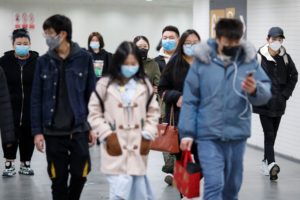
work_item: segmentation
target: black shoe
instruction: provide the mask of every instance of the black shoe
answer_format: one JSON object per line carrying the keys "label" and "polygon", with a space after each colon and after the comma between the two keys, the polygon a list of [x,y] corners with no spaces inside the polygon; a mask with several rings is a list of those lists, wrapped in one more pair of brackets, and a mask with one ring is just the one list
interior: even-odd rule
{"label": "black shoe", "polygon": [[162,172],[169,174],[173,174],[173,166],[169,166],[165,165],[162,167]]}
{"label": "black shoe", "polygon": [[278,179],[278,174],[280,171],[280,167],[274,162],[268,165],[268,167],[270,176],[270,180],[273,181]]}
{"label": "black shoe", "polygon": [[170,187],[171,186],[173,185],[173,175],[170,174],[166,176],[164,180],[166,184],[167,183]]}

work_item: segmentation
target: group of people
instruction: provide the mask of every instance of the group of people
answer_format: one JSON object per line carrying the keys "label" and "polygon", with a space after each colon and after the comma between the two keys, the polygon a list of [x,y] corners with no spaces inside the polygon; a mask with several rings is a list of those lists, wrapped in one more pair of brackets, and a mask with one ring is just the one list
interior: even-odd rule
{"label": "group of people", "polygon": [[[15,30],[12,35],[13,50],[7,52],[0,59],[0,124],[5,164],[3,176],[12,177],[16,175],[15,161],[18,148],[20,152],[20,175],[35,175],[30,163],[35,146],[39,152],[46,152],[49,176],[52,182],[52,195],[54,200],[78,200],[91,169],[89,146],[99,143],[101,151],[101,169],[110,186],[109,196],[111,200],[124,199],[129,200],[156,199],[146,174],[148,157],[151,142],[156,138],[158,122],[169,122],[172,117],[180,133],[179,143],[182,151],[190,151],[194,154],[195,162],[200,163],[205,180],[204,187],[204,200],[236,200],[242,183],[244,153],[247,139],[251,132],[252,104],[254,112],[259,114],[265,137],[265,151],[262,163],[263,174],[270,176],[270,180],[277,180],[280,167],[275,161],[274,146],[281,117],[284,113],[287,101],[292,94],[298,79],[298,74],[294,63],[282,45],[285,38],[283,30],[278,27],[271,28],[267,36],[267,43],[257,52],[251,44],[243,39],[243,25],[238,19],[220,19],[215,28],[216,38],[204,42],[195,30],[190,29],[181,34],[176,26],[166,26],[163,30],[158,56],[154,59],[148,57],[150,42],[144,35],[138,35],[132,41],[122,42],[113,54],[106,51],[103,37],[99,32],[92,32],[88,38],[88,48],[84,49],[72,40],[72,24],[70,19],[63,15],[53,15],[43,22],[44,37],[50,50],[42,56],[30,49],[31,41],[29,33],[24,29]],[[172,186],[174,165],[177,155],[163,153],[165,163],[161,170],[166,173],[165,182]]]}

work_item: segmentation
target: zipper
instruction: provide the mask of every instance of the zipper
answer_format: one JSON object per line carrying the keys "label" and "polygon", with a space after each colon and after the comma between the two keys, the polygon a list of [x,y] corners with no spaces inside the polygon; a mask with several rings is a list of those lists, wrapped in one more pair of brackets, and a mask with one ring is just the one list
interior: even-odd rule
{"label": "zipper", "polygon": [[22,126],[23,116],[24,102],[24,92],[23,77],[23,68],[24,66],[23,65],[19,67],[21,67],[21,83],[22,97],[21,109],[20,120],[20,126]]}

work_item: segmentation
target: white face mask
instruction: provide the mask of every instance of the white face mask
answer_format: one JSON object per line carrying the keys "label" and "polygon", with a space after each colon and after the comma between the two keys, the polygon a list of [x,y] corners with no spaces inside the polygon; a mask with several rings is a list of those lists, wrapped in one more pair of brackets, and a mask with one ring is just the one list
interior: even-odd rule
{"label": "white face mask", "polygon": [[270,42],[269,46],[273,51],[277,51],[281,48],[282,44],[280,41],[275,41],[271,43]]}

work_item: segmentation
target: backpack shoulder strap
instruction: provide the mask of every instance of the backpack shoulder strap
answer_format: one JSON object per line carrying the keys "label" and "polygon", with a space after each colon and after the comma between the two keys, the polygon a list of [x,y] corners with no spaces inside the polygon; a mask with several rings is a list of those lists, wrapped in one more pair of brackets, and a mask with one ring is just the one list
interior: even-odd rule
{"label": "backpack shoulder strap", "polygon": [[94,91],[95,93],[97,98],[98,98],[102,112],[104,113],[105,111],[104,103],[103,100],[99,94],[95,89]]}

